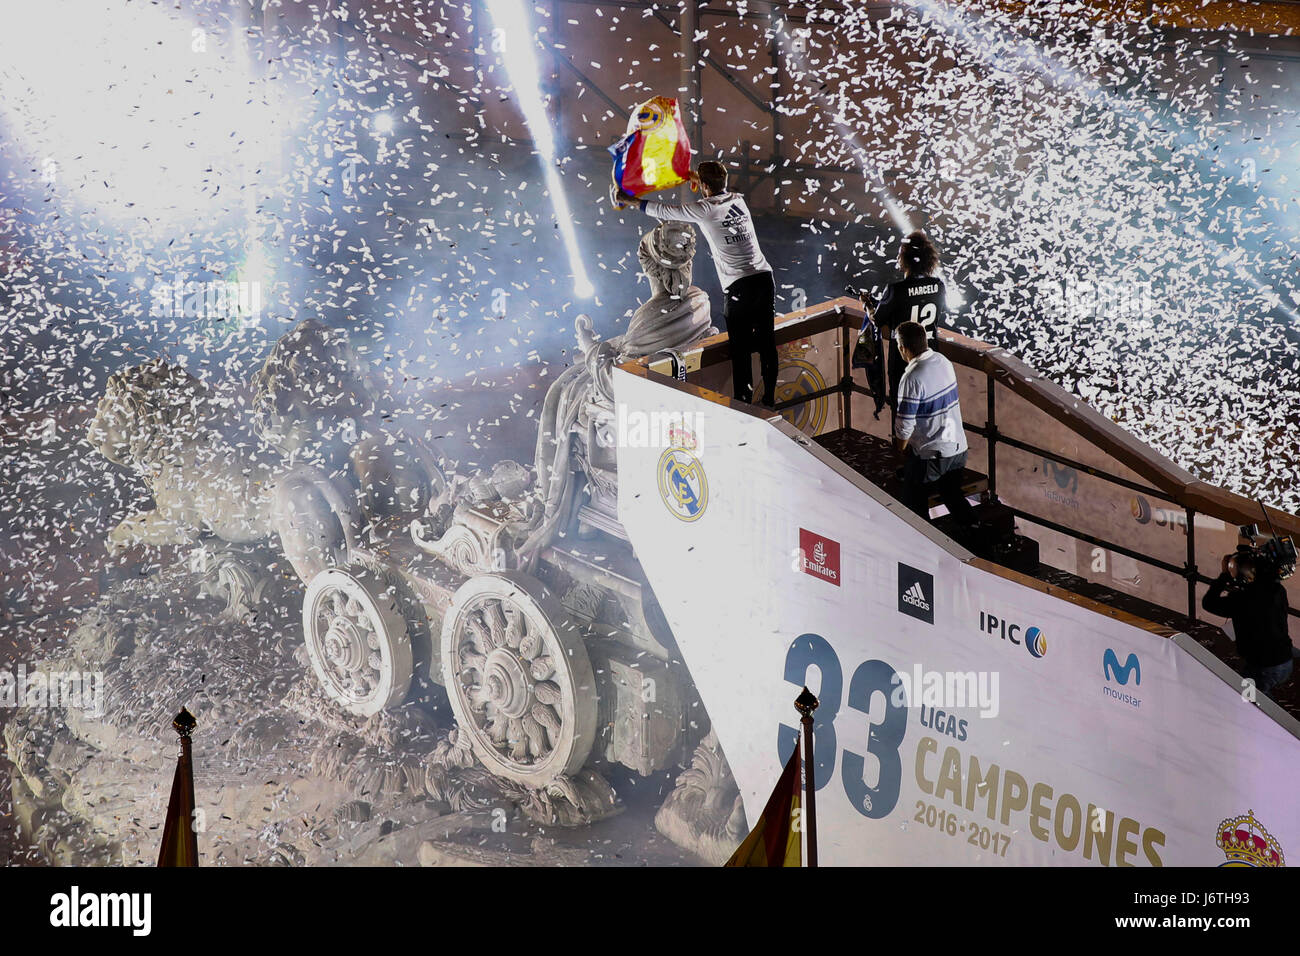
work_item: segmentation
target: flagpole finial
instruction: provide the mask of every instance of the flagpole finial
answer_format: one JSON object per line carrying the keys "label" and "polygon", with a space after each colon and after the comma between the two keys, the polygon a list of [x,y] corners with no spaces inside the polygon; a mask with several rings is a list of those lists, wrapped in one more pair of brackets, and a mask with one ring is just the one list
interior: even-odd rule
{"label": "flagpole finial", "polygon": [[197,724],[197,721],[187,708],[183,707],[181,711],[173,721],[173,727],[181,738],[185,738],[189,737]]}
{"label": "flagpole finial", "polygon": [[805,718],[810,716],[819,707],[819,700],[805,685],[801,693],[795,701],[794,705],[797,711]]}

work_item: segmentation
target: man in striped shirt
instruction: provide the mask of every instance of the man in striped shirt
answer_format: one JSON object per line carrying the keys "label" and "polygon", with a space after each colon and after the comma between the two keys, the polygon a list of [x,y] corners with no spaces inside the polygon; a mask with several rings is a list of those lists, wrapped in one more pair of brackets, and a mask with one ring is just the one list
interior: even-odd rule
{"label": "man in striped shirt", "polygon": [[904,490],[903,503],[919,515],[929,519],[929,495],[936,490],[959,525],[966,529],[974,524],[973,509],[961,491],[960,474],[965,465],[968,447],[960,411],[957,379],[951,361],[929,347],[926,330],[919,322],[906,321],[895,329],[895,341],[907,366],[899,383],[895,427],[895,446],[905,457],[903,473]]}

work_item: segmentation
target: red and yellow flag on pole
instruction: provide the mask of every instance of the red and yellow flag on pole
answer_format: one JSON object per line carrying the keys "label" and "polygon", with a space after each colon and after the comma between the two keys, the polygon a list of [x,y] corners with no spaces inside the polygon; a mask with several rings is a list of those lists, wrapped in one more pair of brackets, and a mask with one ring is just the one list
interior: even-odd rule
{"label": "red and yellow flag on pole", "polygon": [[624,138],[608,149],[614,160],[613,181],[618,188],[636,197],[676,186],[688,181],[691,174],[690,163],[692,152],[680,114],[678,100],[658,95],[632,111]]}
{"label": "red and yellow flag on pole", "polygon": [[729,867],[798,867],[802,866],[801,829],[794,822],[801,818],[801,763],[800,748],[797,742],[795,749],[761,815],[754,828],[725,865]]}
{"label": "red and yellow flag on pole", "polygon": [[158,867],[183,866],[198,866],[198,852],[194,821],[195,800],[192,763],[191,734],[197,722],[187,709],[183,708],[172,725],[180,737],[181,748],[173,783],[158,862]]}

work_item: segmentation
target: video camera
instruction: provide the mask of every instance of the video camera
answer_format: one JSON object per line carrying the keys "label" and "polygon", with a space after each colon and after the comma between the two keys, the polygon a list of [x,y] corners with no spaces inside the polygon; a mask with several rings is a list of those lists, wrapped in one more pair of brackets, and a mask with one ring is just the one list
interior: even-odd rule
{"label": "video camera", "polygon": [[1294,573],[1297,561],[1297,548],[1292,538],[1273,535],[1261,538],[1257,524],[1239,527],[1240,534],[1250,543],[1239,545],[1235,553],[1227,557],[1228,573],[1235,579],[1238,575],[1238,558],[1249,555],[1255,565],[1257,577],[1274,576],[1279,580],[1285,580]]}

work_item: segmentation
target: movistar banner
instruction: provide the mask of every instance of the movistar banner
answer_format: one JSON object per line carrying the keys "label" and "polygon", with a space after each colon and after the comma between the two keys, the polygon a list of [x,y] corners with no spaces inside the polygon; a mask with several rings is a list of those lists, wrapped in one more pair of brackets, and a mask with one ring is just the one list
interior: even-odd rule
{"label": "movistar banner", "polygon": [[1168,639],[1031,587],[1024,579],[983,571],[950,554],[928,526],[771,424],[617,370],[614,393],[629,415],[666,415],[700,427],[670,429],[671,443],[618,448],[620,518],[666,614],[739,784],[750,823],[756,820],[797,740],[793,699],[805,683],[821,697],[815,732],[820,855],[826,864],[1280,865],[1300,839],[1295,794],[1300,791],[1300,741]]}

